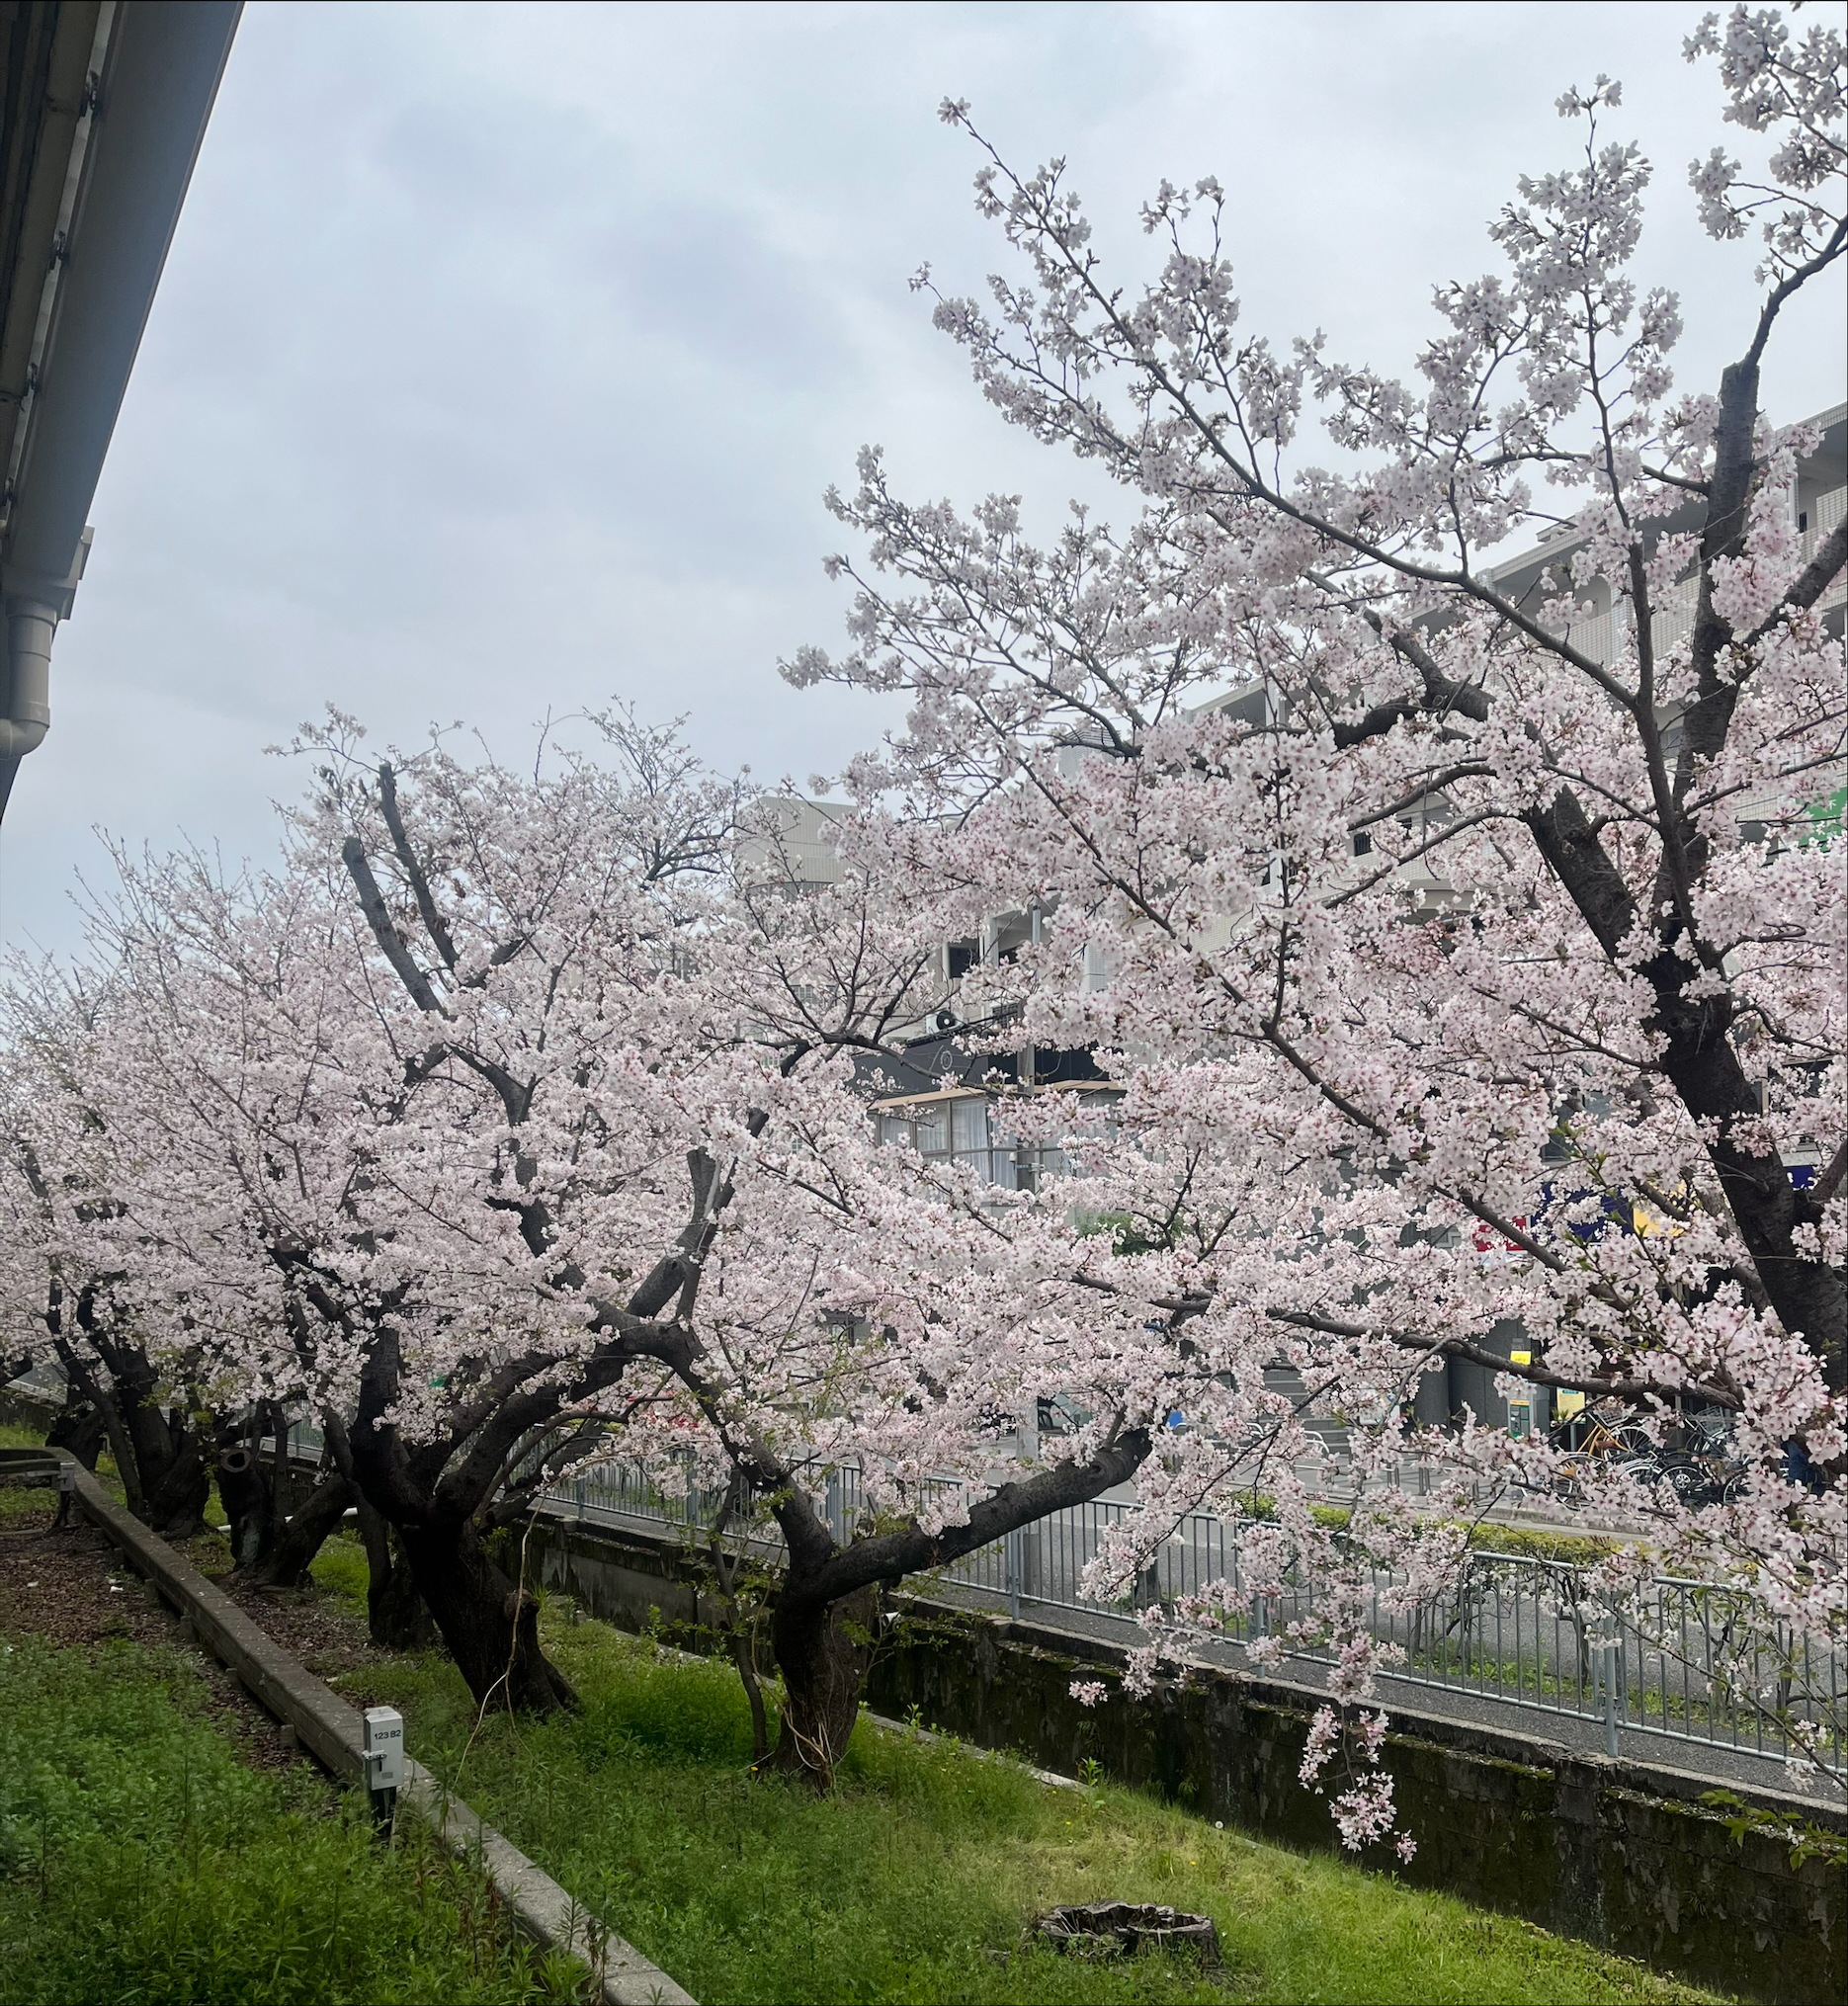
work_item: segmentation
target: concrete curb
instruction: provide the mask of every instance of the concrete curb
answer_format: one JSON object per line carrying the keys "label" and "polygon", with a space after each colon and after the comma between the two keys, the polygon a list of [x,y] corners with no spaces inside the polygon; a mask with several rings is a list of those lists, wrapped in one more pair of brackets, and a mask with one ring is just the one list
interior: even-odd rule
{"label": "concrete curb", "polygon": [[407,1783],[400,1797],[417,1810],[456,1853],[479,1862],[523,1929],[538,1942],[567,1951],[600,1976],[600,1998],[610,2006],[696,2006],[688,1993],[627,1942],[617,1936],[461,1799],[453,1797],[423,1766],[407,1760]]}
{"label": "concrete curb", "polygon": [[[66,1450],[0,1453],[0,1470],[68,1465],[74,1472],[76,1498],[83,1512],[177,1612],[190,1634],[220,1659],[271,1713],[294,1725],[301,1743],[332,1775],[357,1781],[362,1775],[360,1713],[285,1652],[225,1595],[116,1502]],[[697,2006],[686,1990],[601,1922],[420,1765],[409,1761],[403,1799],[430,1823],[452,1850],[479,1863],[522,1930],[543,1947],[559,1949],[581,1961],[599,1979],[599,1998],[608,2006]]]}

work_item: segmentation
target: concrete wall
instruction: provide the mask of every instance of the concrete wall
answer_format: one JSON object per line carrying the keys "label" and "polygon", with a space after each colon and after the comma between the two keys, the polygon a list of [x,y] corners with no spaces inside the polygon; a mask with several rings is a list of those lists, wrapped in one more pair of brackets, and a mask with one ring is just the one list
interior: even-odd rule
{"label": "concrete wall", "polygon": [[[1647,1764],[1605,1759],[1395,1708],[1386,1754],[1403,1818],[1419,1839],[1405,1881],[1444,1889],[1716,1986],[1782,2005],[1848,1997],[1848,1890],[1839,1854],[1792,1863],[1792,1846],[1754,1830],[1735,1841],[1722,1818],[1697,1801],[1706,1780]],[[901,1617],[870,1675],[869,1704],[900,1718],[914,1709],[926,1723],[1068,1775],[1092,1758],[1116,1781],[1151,1789],[1199,1813],[1306,1850],[1328,1850],[1334,1838],[1325,1807],[1296,1780],[1314,1695],[1232,1673],[1201,1672],[1133,1703],[1116,1692],[1094,1712],[1069,1698],[1072,1678],[1121,1663],[1121,1652],[1054,1633],[899,1596]],[[682,1555],[670,1546],[541,1522],[541,1581],[571,1593],[590,1613],[634,1630],[654,1620],[690,1648],[710,1643],[715,1606],[680,1573]]]}

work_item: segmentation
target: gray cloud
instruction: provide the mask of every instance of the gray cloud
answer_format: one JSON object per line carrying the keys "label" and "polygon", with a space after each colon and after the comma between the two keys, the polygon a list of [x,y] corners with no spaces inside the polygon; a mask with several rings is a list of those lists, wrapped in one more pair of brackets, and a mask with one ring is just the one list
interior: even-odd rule
{"label": "gray cloud", "polygon": [[[970,149],[934,120],[941,95],[965,96],[1015,161],[1065,154],[1106,252],[1132,278],[1151,258],[1134,213],[1154,182],[1217,173],[1229,188],[1246,325],[1282,338],[1322,325],[1334,354],[1405,370],[1429,324],[1430,287],[1495,266],[1483,226],[1522,172],[1562,164],[1576,142],[1552,100],[1602,68],[1626,80],[1624,119],[1658,166],[1643,271],[1686,295],[1682,381],[1705,387],[1745,338],[1751,254],[1702,237],[1683,182],[1687,160],[1713,142],[1715,82],[1678,52],[1701,8],[1676,4],[1171,6],[252,6],[247,11],[96,503],[97,549],[54,664],[54,731],[23,770],[0,841],[0,935],[68,945],[72,868],[98,862],[91,823],[165,845],[181,830],[258,855],[272,842],[269,802],[296,780],[259,751],[331,699],[389,739],[462,715],[516,752],[537,718],[626,697],[651,715],[683,710],[708,754],[770,774],[835,767],[884,721],[874,706],[777,682],[778,655],[839,635],[843,599],[818,566],[838,539],[819,497],[876,439],[904,490],[967,501],[992,488],[1026,493],[1034,520],[1052,523],[1083,473],[1005,429],[904,283],[924,258],[957,290],[975,290],[1004,253],[969,209]],[[1840,288],[1798,314],[1771,375],[1774,415],[1792,417],[1841,396]]]}

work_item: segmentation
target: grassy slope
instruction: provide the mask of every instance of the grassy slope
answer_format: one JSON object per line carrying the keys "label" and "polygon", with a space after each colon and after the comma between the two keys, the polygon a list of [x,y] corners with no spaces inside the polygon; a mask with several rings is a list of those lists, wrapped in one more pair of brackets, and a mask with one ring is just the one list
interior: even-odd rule
{"label": "grassy slope", "polygon": [[[16,1636],[0,1641],[0,1998],[9,2003],[261,2000],[266,2002],[563,2000],[572,1996],[566,1971],[539,1966],[478,1875],[446,1858],[415,1820],[404,1820],[398,1850],[383,1853],[351,1795],[339,1797],[309,1765],[264,1774],[245,1766],[209,1709],[202,1678],[183,1654],[121,1639],[87,1651]],[[43,1522],[46,1492],[0,1485],[0,1530]],[[0,1445],[38,1446],[38,1431],[0,1422]],[[121,1496],[107,1458],[99,1474]]]}
{"label": "grassy slope", "polygon": [[479,1876],[443,1857],[420,1829],[390,1854],[378,1847],[351,1797],[340,1800],[306,1765],[265,1774],[245,1766],[205,1712],[200,1678],[180,1654],[120,1640],[86,1652],[18,1638],[0,1646],[0,1995],[10,2002],[120,2001],[505,2001],[570,1997],[564,1973],[537,1966]]}
{"label": "grassy slope", "polygon": [[[414,1752],[450,1778],[478,1809],[708,2006],[733,2001],[1662,2001],[1710,1996],[1591,1949],[1326,1858],[1295,1856],[1111,1787],[1075,1793],[1042,1787],[1016,1766],[861,1727],[831,1801],[747,1777],[749,1718],[729,1668],[684,1662],[595,1622],[571,1623],[548,1605],[546,1639],[587,1702],[581,1717],[536,1725],[493,1716],[469,1739],[475,1716],[455,1669],[437,1657],[365,1672],[365,1699],[400,1705]],[[1134,1966],[1086,1965],[1020,1949],[1027,1917],[1051,1903],[1108,1898],[1164,1901],[1216,1917],[1227,1968],[1215,1980],[1177,1959],[1147,1958]],[[337,1546],[323,1568],[328,1587],[351,1568]]]}
{"label": "grassy slope", "polygon": [[[1042,1788],[1014,1766],[860,1729],[836,1797],[826,1802],[748,1776],[749,1722],[735,1677],[726,1667],[686,1664],[595,1622],[570,1623],[548,1605],[546,1636],[587,1700],[581,1718],[539,1725],[492,1717],[469,1742],[474,1713],[455,1668],[437,1656],[368,1670],[347,1683],[356,1699],[401,1705],[414,1753],[451,1778],[484,1814],[709,2006],[731,2001],[1671,2001],[1710,1997],[1625,1961],[1329,1859],[1292,1855],[1110,1787],[1078,1794]],[[1215,1916],[1227,1963],[1217,1982],[1174,1960],[1090,1967],[1019,1950],[1029,1914],[1062,1900],[1154,1899]],[[357,1540],[330,1541],[313,1570],[324,1591],[363,1607],[367,1566]],[[263,1990],[264,1998],[332,1998],[362,1993]],[[445,1985],[443,1998],[481,1996]]]}

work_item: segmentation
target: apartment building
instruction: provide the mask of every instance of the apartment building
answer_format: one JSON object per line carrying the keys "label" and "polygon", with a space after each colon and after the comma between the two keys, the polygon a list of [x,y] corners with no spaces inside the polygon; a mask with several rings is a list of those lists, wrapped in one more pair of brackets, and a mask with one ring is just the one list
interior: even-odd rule
{"label": "apartment building", "polygon": [[[1802,537],[1806,559],[1842,519],[1848,492],[1848,405],[1839,404],[1809,420],[1821,434],[1816,452],[1801,459],[1789,505]],[[1584,540],[1567,525],[1543,536],[1533,548],[1484,572],[1495,589],[1518,606],[1536,606],[1556,593]],[[1629,605],[1604,579],[1594,579],[1576,595],[1590,609],[1569,623],[1565,635],[1580,650],[1598,662],[1609,662],[1626,639]],[[1683,583],[1654,614],[1650,629],[1656,650],[1664,650],[1690,633],[1695,610],[1695,592],[1692,580]],[[1839,575],[1819,604],[1819,610],[1839,634],[1848,598],[1848,581]],[[1701,527],[1703,503],[1692,497],[1687,508],[1658,525],[1660,534],[1690,533]]]}

